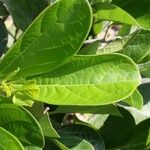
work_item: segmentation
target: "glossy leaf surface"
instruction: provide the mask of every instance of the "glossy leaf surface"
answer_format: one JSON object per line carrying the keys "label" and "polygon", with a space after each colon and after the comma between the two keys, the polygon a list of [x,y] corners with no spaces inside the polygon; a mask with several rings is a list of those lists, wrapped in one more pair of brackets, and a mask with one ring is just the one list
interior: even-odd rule
{"label": "glossy leaf surface", "polygon": [[[63,66],[52,72],[38,76],[39,77],[32,78],[32,80],[36,80],[36,84],[39,86],[40,91],[39,96],[36,100],[51,104],[66,105],[82,105],[86,106],[95,105],[102,105],[116,102],[127,97],[132,94],[132,93],[139,84],[140,82],[140,76],[136,65],[128,58],[122,55],[116,54],[109,55],[85,56],[77,56],[75,57]],[[14,82],[14,86],[20,86],[20,85]]]}
{"label": "glossy leaf surface", "polygon": [[22,145],[17,138],[10,133],[6,130],[0,127],[0,149],[3,150],[7,150],[11,149],[16,150],[24,150],[23,146]]}
{"label": "glossy leaf surface", "polygon": [[41,129],[39,125],[32,115],[23,108],[22,107],[18,107],[12,104],[0,104],[0,126],[7,130],[14,135],[22,142],[28,145],[35,145],[39,147],[43,147],[44,143],[43,139],[43,135]]}
{"label": "glossy leaf surface", "polygon": [[136,91],[130,96],[126,99],[124,100],[123,101],[136,108],[140,110],[141,108],[142,110],[143,104],[143,100],[142,96],[138,90],[134,90]]}
{"label": "glossy leaf surface", "polygon": [[15,77],[24,77],[42,73],[51,71],[58,67],[67,61],[72,56],[77,52],[88,33],[91,25],[91,19],[92,19],[90,6],[86,0],[59,0],[51,6],[44,10],[39,16],[30,26],[17,42],[13,45],[5,56],[0,62],[0,76],[6,75],[15,70],[20,69],[20,70]]}

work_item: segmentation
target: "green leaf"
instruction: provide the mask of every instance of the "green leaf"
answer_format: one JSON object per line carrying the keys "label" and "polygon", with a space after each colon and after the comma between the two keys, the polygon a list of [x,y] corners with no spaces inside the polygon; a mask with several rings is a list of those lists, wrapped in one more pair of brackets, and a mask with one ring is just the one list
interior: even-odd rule
{"label": "green leaf", "polygon": [[105,148],[104,143],[101,137],[96,130],[89,126],[80,124],[75,124],[73,125],[65,126],[60,129],[59,129],[58,133],[60,134],[61,138],[62,139],[60,139],[62,143],[64,143],[67,147],[72,148],[78,145],[83,140],[85,140],[91,143],[93,146],[95,150],[104,150]]}
{"label": "green leaf", "polygon": [[150,87],[150,83],[144,83],[146,84],[141,84],[138,88],[142,96],[143,96],[144,102],[143,106],[141,110],[137,110],[137,109],[133,107],[129,107],[122,105],[120,106],[122,107],[131,113],[134,118],[136,124],[137,124],[149,118],[150,118],[150,96],[149,91]]}
{"label": "green leaf", "polygon": [[94,35],[97,35],[102,31],[104,23],[103,21],[97,20],[99,21],[96,21],[93,23],[93,27],[92,25]]}
{"label": "green leaf", "polygon": [[141,64],[139,64],[139,68],[140,72],[143,77],[149,77],[150,79],[150,59],[148,62]]}
{"label": "green leaf", "polygon": [[10,99],[8,99],[5,95],[4,97],[1,93],[0,96],[0,104],[3,103],[11,103]]}
{"label": "green leaf", "polygon": [[107,20],[123,23],[123,24],[138,25],[137,21],[129,14],[125,11],[117,6],[113,5],[114,4],[103,3],[99,3],[95,5],[94,8],[94,17],[101,20]]}
{"label": "green leaf", "polygon": [[[61,67],[52,72],[35,77],[29,80],[36,80],[37,85],[39,86],[40,92],[39,96],[36,100],[47,103],[51,104],[62,105],[82,105],[80,106],[103,105],[113,103],[121,100],[122,99],[126,98],[133,93],[136,88],[140,83],[140,75],[137,66],[133,62],[133,61],[126,57],[122,55],[118,54],[112,54],[108,55],[86,56],[77,56],[72,58],[72,60]],[[19,83],[14,82],[12,86],[20,86]]]}
{"label": "green leaf", "polygon": [[91,9],[87,1],[88,0],[59,0],[51,6],[44,10],[25,32],[17,42],[13,45],[5,56],[0,62],[0,76],[6,75],[20,67],[20,70],[14,78],[21,77],[25,77],[33,75],[51,71],[65,63],[68,59],[76,53],[81,46],[87,35],[91,26],[92,18],[91,13]]}
{"label": "green leaf", "polygon": [[81,48],[79,52],[78,51],[78,55],[92,55],[96,54],[97,51],[100,44],[100,41],[96,41],[92,43],[85,46],[86,47]]}
{"label": "green leaf", "polygon": [[123,24],[120,30],[119,30],[117,35],[123,37],[128,36],[126,35],[130,34],[130,32],[132,28],[131,29],[132,26],[131,25]]}
{"label": "green leaf", "polygon": [[127,143],[132,135],[132,132],[135,127],[135,122],[133,117],[126,109],[118,107],[123,117],[113,116],[109,116],[100,130],[100,135],[101,133],[102,137],[105,142],[106,149],[112,149],[116,150],[121,148],[117,148]]}
{"label": "green leaf", "polygon": [[136,128],[135,128],[130,141],[129,140],[128,144],[123,147],[123,150],[146,150],[150,149],[150,118],[146,120],[137,125]]}
{"label": "green leaf", "polygon": [[40,148],[35,146],[27,146],[26,145],[25,150],[44,150]]}
{"label": "green leaf", "polygon": [[35,18],[37,16],[38,16],[41,11],[48,6],[47,0],[32,0],[32,4],[30,1],[31,0],[21,0],[23,1],[17,0],[3,0],[9,11],[14,20],[15,24],[16,22],[17,27],[23,30],[25,30]]}
{"label": "green leaf", "polygon": [[2,55],[6,47],[8,39],[7,35],[8,37],[8,35],[4,22],[0,17],[0,57]]}
{"label": "green leaf", "polygon": [[148,31],[142,31],[134,38],[135,39],[131,41],[129,45],[125,46],[123,50],[122,49],[122,53],[123,53],[130,57],[137,63],[138,63],[150,53],[150,32]]}
{"label": "green leaf", "polygon": [[148,0],[125,0],[127,1],[121,0],[113,0],[113,3],[120,7],[130,14],[133,18],[135,18],[138,23],[139,23],[142,28],[146,30],[150,30],[150,10],[149,12],[150,1]]}
{"label": "green leaf", "polygon": [[44,150],[48,150],[50,148],[53,150],[69,150],[64,144],[59,141],[55,139],[50,140],[49,138],[46,138],[46,143],[44,149]]}
{"label": "green leaf", "polygon": [[14,93],[13,99],[13,103],[20,106],[32,106],[33,104],[33,99],[36,99],[38,96],[40,91],[39,90],[38,86],[37,86],[35,81],[29,81],[22,85],[23,86],[18,88],[20,89],[14,89],[13,93]]}
{"label": "green leaf", "polygon": [[101,48],[100,47],[97,51],[97,54],[102,54],[100,55],[104,54],[108,54],[117,52],[122,50],[127,43],[128,42],[130,41],[131,37],[129,36],[126,37],[121,39],[117,39],[112,42],[108,43],[105,47]]}
{"label": "green leaf", "polygon": [[108,104],[110,105],[95,106],[58,106],[55,111],[51,112],[51,114],[62,113],[85,113],[100,114],[110,114],[118,116],[121,116],[120,112],[119,112],[117,107],[113,104]]}
{"label": "green leaf", "polygon": [[34,145],[39,147],[43,147],[44,144],[42,131],[40,126],[33,116],[26,110],[24,108],[15,106],[16,105],[10,104],[0,104],[0,126],[4,128],[17,137],[23,144],[28,145]]}
{"label": "green leaf", "polygon": [[126,99],[124,100],[123,101],[136,108],[140,110],[141,108],[142,110],[143,104],[143,98],[139,91],[138,90],[134,90],[136,91],[130,96]]}
{"label": "green leaf", "polygon": [[17,138],[6,130],[0,127],[0,149],[3,150],[11,150],[9,149],[18,150],[24,150],[23,146],[22,145]]}
{"label": "green leaf", "polygon": [[88,141],[84,140],[81,140],[79,137],[79,139],[81,142],[76,146],[70,149],[71,150],[95,150],[93,146],[92,147],[92,143],[91,145]]}
{"label": "green leaf", "polygon": [[141,63],[145,63],[149,61],[150,61],[150,52],[145,58],[144,57],[142,61],[141,59]]}
{"label": "green leaf", "polygon": [[39,121],[40,124],[44,135],[45,136],[49,138],[60,138],[60,137],[56,131],[53,127],[50,120],[49,115],[45,114]]}

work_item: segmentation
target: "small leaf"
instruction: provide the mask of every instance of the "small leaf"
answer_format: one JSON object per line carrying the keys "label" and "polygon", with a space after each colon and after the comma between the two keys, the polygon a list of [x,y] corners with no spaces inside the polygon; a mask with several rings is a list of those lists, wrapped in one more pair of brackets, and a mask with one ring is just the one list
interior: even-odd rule
{"label": "small leaf", "polygon": [[4,91],[5,92],[7,97],[10,97],[12,94],[12,90],[11,86],[6,84],[6,83],[2,81],[2,86],[1,87],[2,91]]}
{"label": "small leaf", "polygon": [[143,77],[147,77],[150,78],[150,59],[148,62],[141,64],[139,64],[140,73],[141,73]]}
{"label": "small leaf", "polygon": [[148,0],[125,0],[127,1],[121,0],[113,0],[113,3],[120,7],[130,14],[132,17],[136,19],[136,20],[139,24],[144,30],[150,30],[150,10],[149,12],[150,1]]}
{"label": "small leaf", "polygon": [[141,108],[142,110],[143,104],[143,100],[142,96],[138,90],[135,90],[135,91],[131,96],[124,100],[123,101],[136,108],[140,110]]}
{"label": "small leaf", "polygon": [[14,87],[10,82],[6,83],[5,84],[5,79],[3,82],[2,80],[2,85],[1,90],[5,92],[7,97],[13,96],[12,101],[13,99],[13,103],[19,106],[32,106],[33,104],[33,99],[36,99],[39,95],[39,88],[36,84],[36,81],[31,80],[24,83],[24,80],[22,84],[19,88]]}
{"label": "small leaf", "polygon": [[126,37],[121,39],[117,39],[112,42],[108,43],[105,47],[101,48],[100,47],[97,51],[97,54],[101,54],[100,55],[104,54],[108,54],[115,53],[122,50],[127,43],[128,42],[130,41],[131,37],[129,36]]}
{"label": "small leaf", "polygon": [[136,25],[138,26],[139,25],[137,21],[129,14],[125,11],[117,6],[113,5],[114,4],[103,3],[99,3],[95,5],[94,8],[94,17],[101,20],[108,20],[118,22],[125,24]]}
{"label": "small leaf", "polygon": [[35,80],[32,80],[25,82],[22,86],[18,88],[14,88],[13,86],[13,85],[11,86],[15,89],[12,90],[14,90],[13,93],[19,95],[19,94],[23,96],[27,96],[27,97],[35,99],[39,96],[39,91],[40,93],[39,87],[37,85]]}
{"label": "small leaf", "polygon": [[7,130],[15,136],[24,144],[27,146],[28,145],[34,145],[39,147],[43,147],[44,143],[43,136],[41,128],[39,124],[35,119],[28,111],[21,107],[18,107],[13,104],[0,104],[0,126]]}
{"label": "small leaf", "polygon": [[97,51],[99,46],[100,46],[100,41],[96,41],[92,43],[85,46],[86,47],[81,48],[79,52],[78,51],[78,55],[92,55],[96,54]]}
{"label": "small leaf", "polygon": [[88,141],[84,140],[81,140],[80,138],[78,139],[82,141],[76,146],[70,149],[71,150],[84,150],[82,149],[87,150],[95,150],[93,146],[92,147],[92,143],[91,145]]}
{"label": "small leaf", "polygon": [[68,60],[78,51],[90,30],[92,19],[91,9],[87,0],[60,0],[48,7],[36,18],[30,26],[17,41],[9,50],[0,62],[0,77],[4,76],[12,72],[18,68],[21,68],[14,78],[22,77],[26,77],[51,71],[57,68],[63,64]]}
{"label": "small leaf", "polygon": [[11,150],[9,149],[18,150],[24,150],[23,146],[22,145],[18,139],[12,134],[10,133],[6,130],[0,127],[0,149],[3,150]]}
{"label": "small leaf", "polygon": [[150,118],[150,108],[149,110],[150,106],[150,96],[149,91],[150,87],[150,83],[144,83],[146,84],[141,84],[138,88],[138,89],[143,97],[144,102],[143,106],[141,110],[137,110],[137,109],[133,107],[129,107],[121,105],[121,107],[122,107],[131,113],[134,118],[136,124],[138,124],[143,121],[149,118]]}
{"label": "small leaf", "polygon": [[27,106],[31,107],[33,105],[34,101],[30,100],[31,99],[24,97],[26,96],[21,95],[17,94],[19,95],[14,95],[12,101],[13,99],[13,103],[16,105],[21,106]]}
{"label": "small leaf", "polygon": [[122,53],[123,53],[130,57],[137,63],[138,63],[150,53],[150,31],[141,31],[128,45],[123,48]]}
{"label": "small leaf", "polygon": [[53,127],[50,120],[49,115],[47,115],[47,114],[43,116],[39,121],[40,124],[44,135],[45,136],[49,138],[60,138],[60,137]]}

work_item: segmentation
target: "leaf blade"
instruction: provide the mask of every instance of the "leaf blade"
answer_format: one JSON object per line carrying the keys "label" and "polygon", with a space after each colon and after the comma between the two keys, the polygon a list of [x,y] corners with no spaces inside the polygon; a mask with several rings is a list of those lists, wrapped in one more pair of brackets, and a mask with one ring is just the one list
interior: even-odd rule
{"label": "leaf blade", "polygon": [[3,76],[11,72],[20,68],[20,70],[15,77],[24,77],[42,73],[51,71],[58,67],[67,61],[72,56],[77,52],[88,33],[91,25],[92,16],[91,15],[91,9],[87,0],[77,1],[79,0],[70,0],[72,1],[64,0],[59,0],[51,6],[45,9],[26,31],[0,62],[0,76]]}
{"label": "leaf blade", "polygon": [[[54,71],[47,74],[43,74],[34,78],[30,78],[29,80],[35,80],[37,85],[39,86],[40,91],[39,96],[36,100],[51,104],[62,105],[82,105],[86,106],[95,105],[103,105],[115,102],[127,97],[132,94],[132,93],[140,83],[140,76],[139,71],[137,67],[133,62],[133,61],[125,56],[118,54],[111,54],[107,55],[85,56],[76,56],[71,60],[63,66],[59,68]],[[14,82],[12,86],[19,86],[20,83]]]}
{"label": "leaf blade", "polygon": [[20,141],[27,144],[28,145],[35,145],[39,147],[43,147],[44,143],[43,139],[43,135],[41,129],[39,125],[32,115],[22,107],[18,107],[12,104],[0,104],[0,108],[1,112],[0,117],[0,126],[7,130],[11,133],[15,135]]}
{"label": "leaf blade", "polygon": [[0,140],[1,138],[0,143],[0,149],[4,150],[6,149],[10,149],[19,150],[17,149],[21,150],[25,150],[24,149],[22,145],[17,138],[10,133],[6,130],[0,127]]}

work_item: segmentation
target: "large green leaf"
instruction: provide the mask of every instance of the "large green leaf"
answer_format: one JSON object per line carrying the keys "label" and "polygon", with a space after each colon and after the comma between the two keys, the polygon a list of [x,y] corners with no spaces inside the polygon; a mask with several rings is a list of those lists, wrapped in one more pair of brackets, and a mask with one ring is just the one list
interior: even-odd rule
{"label": "large green leaf", "polygon": [[32,0],[32,2],[29,0],[3,0],[9,11],[13,18],[15,23],[16,23],[17,27],[18,27],[23,30],[25,30],[29,25],[42,10],[48,6],[47,0]]}
{"label": "large green leaf", "polygon": [[39,16],[31,25],[16,43],[12,47],[5,56],[0,62],[0,76],[8,74],[20,67],[20,71],[16,75],[16,77],[24,77],[51,71],[64,63],[72,56],[76,53],[85,39],[89,31],[91,24],[91,10],[87,0],[59,0],[51,6],[44,10]]}
{"label": "large green leaf", "polygon": [[27,145],[35,145],[39,147],[43,147],[44,145],[43,136],[41,128],[38,123],[30,113],[23,108],[22,107],[18,107],[12,104],[0,104],[0,126],[4,128],[17,137],[19,140]]}
{"label": "large green leaf", "polygon": [[6,130],[0,127],[0,150],[8,150],[12,149],[15,150],[24,150],[23,146],[21,144],[18,139]]}
{"label": "large green leaf", "polygon": [[125,0],[127,1],[123,0],[113,0],[113,3],[125,10],[127,12],[135,18],[138,23],[139,23],[142,28],[146,30],[150,30],[150,10],[149,12],[150,1],[148,0]]}
{"label": "large green leaf", "polygon": [[[102,105],[116,102],[127,97],[133,93],[133,92],[140,83],[140,75],[137,67],[132,60],[125,56],[118,54],[111,54],[109,55],[85,56],[76,56],[72,58],[72,60],[61,67],[52,72],[38,76],[34,78],[31,78],[31,80],[36,80],[36,83],[39,87],[40,91],[39,96],[36,100],[51,104],[64,105],[81,105],[85,106],[96,105]],[[14,88],[19,88],[21,85],[14,82],[13,84]]]}
{"label": "large green leaf", "polygon": [[129,14],[125,11],[117,6],[113,5],[114,4],[103,3],[99,3],[95,5],[94,8],[94,17],[101,20],[107,20],[114,21],[126,24],[134,25],[138,25],[137,21]]}

